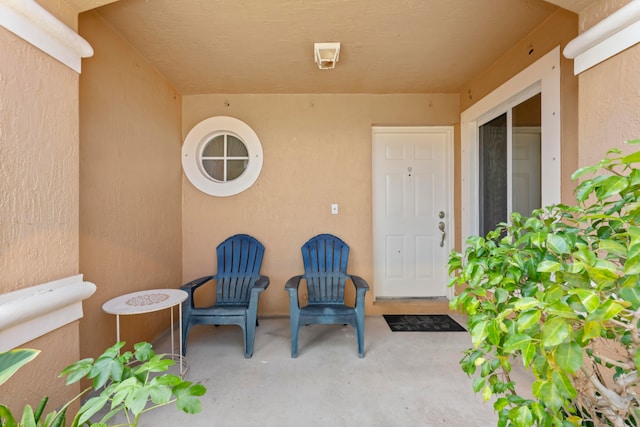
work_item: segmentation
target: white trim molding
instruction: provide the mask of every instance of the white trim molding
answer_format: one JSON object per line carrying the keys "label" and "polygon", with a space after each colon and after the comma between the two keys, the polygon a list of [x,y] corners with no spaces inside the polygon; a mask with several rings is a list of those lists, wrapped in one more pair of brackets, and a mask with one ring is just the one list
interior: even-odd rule
{"label": "white trim molding", "polygon": [[561,203],[561,128],[560,105],[560,48],[556,47],[525,69],[464,111],[461,116],[461,231],[463,246],[469,236],[478,234],[479,230],[479,191],[478,184],[479,180],[478,157],[479,126],[538,93],[542,93],[541,102],[541,169],[542,207]]}
{"label": "white trim molding", "polygon": [[640,0],[634,0],[624,6],[583,33],[567,44],[563,52],[564,56],[570,59],[574,59],[574,74],[576,75],[606,60],[620,52],[640,42]]}
{"label": "white trim molding", "polygon": [[33,0],[0,0],[0,25],[67,66],[77,72],[81,73],[81,59],[92,56],[93,49],[88,42]]}
{"label": "white trim molding", "polygon": [[10,350],[72,322],[82,317],[82,301],[92,295],[97,290],[94,283],[83,281],[83,275],[76,275],[0,295],[0,352]]}

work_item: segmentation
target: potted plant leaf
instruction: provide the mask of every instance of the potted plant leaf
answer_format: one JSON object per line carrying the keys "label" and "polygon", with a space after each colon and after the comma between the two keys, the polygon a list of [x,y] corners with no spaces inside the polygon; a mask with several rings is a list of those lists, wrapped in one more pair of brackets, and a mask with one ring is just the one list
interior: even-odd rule
{"label": "potted plant leaf", "polygon": [[[474,377],[473,388],[487,400],[494,398],[494,408],[499,416],[498,426],[638,426],[640,419],[640,399],[638,395],[640,298],[640,168],[640,152],[626,155],[613,148],[598,164],[580,169],[573,174],[573,179],[582,179],[576,189],[577,205],[557,205],[536,210],[528,218],[514,212],[509,222],[500,224],[485,236],[473,236],[467,239],[464,254],[453,251],[449,258],[450,285],[457,291],[450,304],[451,308],[467,315],[473,346],[466,351],[460,363],[464,372]],[[536,378],[530,390],[520,391],[510,376],[512,363],[522,363]],[[640,140],[628,142],[636,145]]]}
{"label": "potted plant leaf", "polygon": [[[98,427],[107,427],[109,421],[118,414],[122,414],[127,422],[119,422],[118,426],[137,426],[141,415],[156,408],[175,403],[177,408],[191,414],[199,413],[201,408],[199,399],[206,391],[204,386],[185,381],[175,374],[159,374],[166,371],[175,361],[154,353],[151,344],[144,342],[134,344],[134,352],[119,353],[125,342],[120,342],[111,347],[96,359],[83,359],[65,368],[59,376],[66,376],[66,385],[74,383],[84,378],[92,380],[92,384],[59,409],[45,414],[44,410],[48,399],[44,397],[35,411],[30,405],[25,405],[18,423],[7,406],[0,405],[0,427],[57,427],[66,426],[68,417],[72,427],[87,425]],[[18,349],[0,354],[0,385],[22,366],[37,356],[38,350]],[[74,416],[66,416],[70,404],[90,393],[94,395],[84,402]],[[98,420],[93,419],[101,414]]]}

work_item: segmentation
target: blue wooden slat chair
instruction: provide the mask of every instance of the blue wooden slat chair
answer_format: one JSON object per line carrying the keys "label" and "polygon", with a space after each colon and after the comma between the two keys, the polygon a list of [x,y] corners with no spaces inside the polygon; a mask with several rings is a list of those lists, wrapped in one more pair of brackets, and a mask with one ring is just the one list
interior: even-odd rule
{"label": "blue wooden slat chair", "polygon": [[[243,329],[245,358],[252,358],[253,351],[259,295],[269,286],[269,278],[260,274],[260,270],[264,252],[264,247],[257,239],[245,234],[238,234],[228,238],[217,247],[218,272],[214,275],[201,277],[186,284],[180,288],[190,293],[183,304],[182,317],[182,354],[186,355],[186,349],[188,334],[191,327],[198,324],[221,325],[238,325]],[[194,294],[199,287],[212,280],[216,281],[216,299],[214,305],[207,307],[196,307],[194,303]]]}
{"label": "blue wooden slat chair", "polygon": [[[300,326],[311,324],[349,324],[356,330],[359,357],[364,357],[364,304],[365,294],[369,287],[366,281],[360,277],[346,273],[349,253],[349,246],[338,237],[328,234],[320,234],[310,239],[301,247],[305,274],[291,277],[287,282],[285,288],[289,293],[290,303],[291,355],[294,359],[298,354],[298,342]],[[353,307],[345,304],[345,284],[348,281],[352,282],[356,290],[355,303]],[[301,308],[298,291],[302,278],[306,282],[308,291],[308,304]]]}

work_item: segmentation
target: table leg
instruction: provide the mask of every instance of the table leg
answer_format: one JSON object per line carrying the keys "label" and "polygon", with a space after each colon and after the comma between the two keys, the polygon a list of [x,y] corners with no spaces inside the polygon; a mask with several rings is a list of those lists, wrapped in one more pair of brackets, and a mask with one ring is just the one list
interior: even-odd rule
{"label": "table leg", "polygon": [[170,324],[171,344],[171,352],[172,360],[175,360],[174,345],[174,329],[173,325],[174,321],[173,312],[173,306],[169,308],[171,313],[170,318]]}
{"label": "table leg", "polygon": [[182,345],[182,304],[178,304],[179,314],[179,347],[178,352],[179,352],[180,374],[180,375],[182,379],[184,374],[183,371],[183,364]]}
{"label": "table leg", "polygon": [[116,343],[120,342],[120,318],[119,314],[116,314]]}

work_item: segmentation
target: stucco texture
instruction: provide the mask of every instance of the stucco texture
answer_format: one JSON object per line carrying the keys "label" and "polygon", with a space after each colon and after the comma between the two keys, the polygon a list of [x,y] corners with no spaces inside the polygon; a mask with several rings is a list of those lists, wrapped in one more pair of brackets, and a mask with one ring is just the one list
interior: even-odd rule
{"label": "stucco texture", "polygon": [[[84,61],[80,84],[80,267],[86,279],[96,284],[97,290],[93,297],[85,303],[85,313],[80,330],[82,355],[94,357],[116,341],[116,318],[101,311],[102,304],[113,297],[130,292],[156,288],[178,288],[181,284],[181,183],[180,150],[181,146],[180,115],[181,98],[158,72],[154,69],[94,12],[87,12],[79,17],[79,32],[94,47],[95,55]],[[126,341],[128,349],[137,341],[150,341],[169,327],[169,310],[138,316],[125,316],[121,322],[121,340]]]}
{"label": "stucco texture", "polygon": [[636,45],[618,54],[606,61],[591,69],[587,70],[580,75],[579,110],[579,127],[580,142],[579,165],[584,166],[595,164],[602,159],[610,148],[616,147],[628,153],[639,149],[638,145],[632,146],[623,143],[628,140],[640,138],[640,79],[638,79],[638,69],[640,69],[640,45]]}
{"label": "stucco texture", "polygon": [[[71,70],[5,29],[0,27],[0,132],[0,262],[0,294],[77,274],[79,253],[78,236],[78,75]],[[46,395],[50,397],[50,408],[56,407],[77,393],[78,385],[67,387],[56,378],[61,369],[79,358],[78,326],[75,322],[22,346],[43,350],[37,359],[2,386],[2,402],[20,414],[25,403],[36,404]]]}
{"label": "stucco texture", "polygon": [[[247,123],[261,139],[264,155],[262,172],[254,185],[246,191],[232,197],[211,197],[199,191],[183,177],[183,282],[216,271],[215,247],[227,237],[236,233],[248,233],[260,240],[266,248],[262,272],[270,277],[271,285],[261,296],[260,313],[271,315],[288,315],[288,298],[284,288],[285,281],[291,276],[303,273],[300,246],[309,238],[318,233],[332,233],[346,241],[351,247],[349,271],[365,278],[372,284],[371,141],[372,125],[453,125],[459,120],[458,97],[454,95],[199,95],[183,97],[183,136],[202,119],[219,115],[233,116]],[[374,313],[371,291],[367,297],[368,313]],[[339,203],[339,215],[331,215],[331,203]]]}
{"label": "stucco texture", "polygon": [[[625,145],[625,141],[640,138],[640,79],[638,79],[638,70],[640,66],[640,45],[636,45],[583,72],[579,76],[579,133],[580,147],[578,159],[580,167],[596,164],[610,148],[618,148],[627,153],[638,150],[638,146]],[[587,30],[628,3],[630,0],[596,0],[580,14],[580,28],[582,32]]]}

